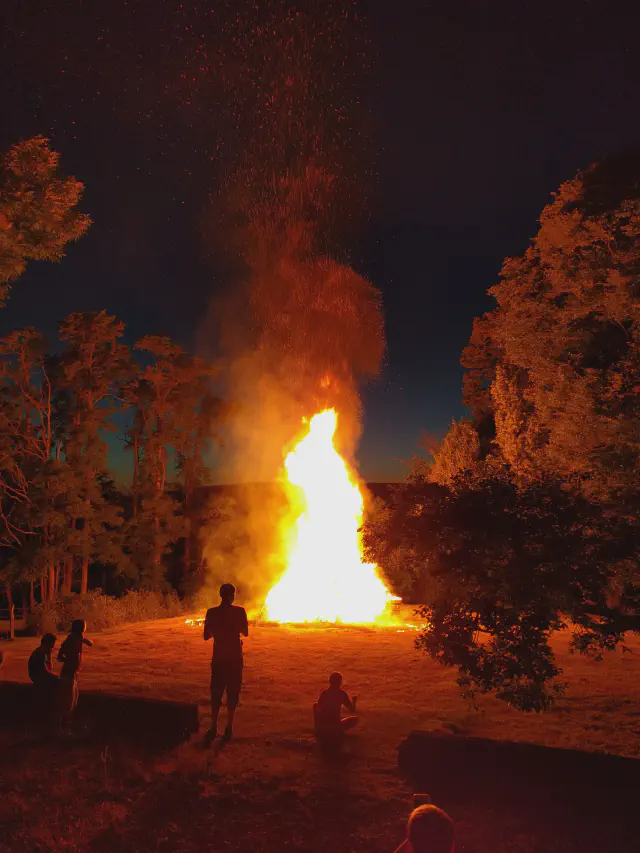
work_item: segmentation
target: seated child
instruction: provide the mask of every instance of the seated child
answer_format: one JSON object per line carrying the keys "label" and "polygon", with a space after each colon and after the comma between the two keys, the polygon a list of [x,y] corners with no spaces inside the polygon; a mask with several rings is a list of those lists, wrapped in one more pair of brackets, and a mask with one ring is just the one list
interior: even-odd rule
{"label": "seated child", "polygon": [[441,809],[431,804],[424,804],[414,809],[409,818],[407,829],[407,840],[397,849],[396,853],[454,853],[454,824],[448,814]]}
{"label": "seated child", "polygon": [[[358,718],[355,714],[357,697],[350,698],[342,688],[342,674],[333,671],[329,678],[329,687],[323,690],[313,708],[315,729],[317,737],[327,739],[334,739],[357,724]],[[341,717],[341,710],[343,706],[350,712],[351,716]]]}
{"label": "seated child", "polygon": [[28,673],[31,681],[36,687],[47,690],[53,690],[59,684],[59,679],[53,672],[51,660],[51,655],[56,642],[56,636],[50,633],[43,635],[40,644],[32,653],[28,661]]}

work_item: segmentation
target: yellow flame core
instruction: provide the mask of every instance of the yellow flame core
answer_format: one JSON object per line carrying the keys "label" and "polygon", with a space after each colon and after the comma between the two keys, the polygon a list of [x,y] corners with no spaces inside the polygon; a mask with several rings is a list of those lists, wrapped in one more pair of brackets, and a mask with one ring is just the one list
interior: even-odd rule
{"label": "yellow flame core", "polygon": [[352,624],[385,623],[385,612],[390,601],[394,599],[378,575],[376,565],[363,562],[360,531],[363,509],[363,497],[346,464],[334,447],[333,440],[337,424],[336,410],[326,410],[312,417],[308,433],[286,457],[285,468],[288,481],[303,490],[305,507],[296,520],[286,543],[287,567],[281,579],[269,592],[265,607],[268,620],[279,622],[336,622]]}

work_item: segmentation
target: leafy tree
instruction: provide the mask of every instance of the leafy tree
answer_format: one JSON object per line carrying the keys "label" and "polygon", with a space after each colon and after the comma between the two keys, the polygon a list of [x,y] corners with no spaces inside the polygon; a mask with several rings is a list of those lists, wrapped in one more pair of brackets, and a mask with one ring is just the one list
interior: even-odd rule
{"label": "leafy tree", "polygon": [[193,586],[199,564],[195,556],[193,547],[195,500],[196,490],[207,483],[209,470],[205,463],[205,453],[213,443],[222,444],[220,428],[229,417],[233,407],[209,393],[209,384],[216,371],[203,363],[194,364],[194,382],[186,385],[177,403],[174,444],[176,459],[176,469],[182,480],[183,494],[184,540],[183,577],[188,586]]}
{"label": "leafy tree", "polygon": [[66,463],[60,459],[60,447],[55,441],[53,423],[53,387],[44,337],[32,328],[8,335],[0,344],[0,422],[1,460],[0,471],[2,542],[14,549],[20,547],[26,537],[37,536],[40,547],[34,565],[43,581],[42,588],[43,599],[55,593],[60,524],[65,522],[61,511],[67,494]]}
{"label": "leafy tree", "polygon": [[[93,561],[123,564],[123,554],[117,533],[122,521],[122,508],[106,499],[103,486],[107,471],[107,451],[106,434],[116,429],[111,418],[120,405],[122,390],[131,373],[132,367],[129,348],[120,342],[124,329],[124,324],[102,311],[88,314],[72,314],[60,324],[60,339],[67,344],[59,360],[59,407],[63,408],[65,422],[64,453],[73,475],[73,501],[69,508],[71,533],[69,542],[71,554],[79,560],[81,572],[80,592],[87,592],[89,563]],[[64,589],[71,590],[73,563],[68,559],[65,564]]]}
{"label": "leafy tree", "polygon": [[540,230],[522,257],[506,259],[499,283],[490,290],[498,304],[495,310],[478,322],[463,358],[467,373],[468,400],[478,422],[489,413],[493,420],[495,443],[489,451],[507,458],[515,474],[527,479],[557,475],[601,503],[622,500],[636,494],[640,461],[640,231],[640,155],[629,155],[596,165],[561,186],[552,203],[541,212]]}
{"label": "leafy tree", "polygon": [[42,137],[34,137],[13,146],[2,158],[0,165],[0,306],[6,300],[11,282],[21,275],[30,260],[60,261],[68,243],[81,237],[90,226],[90,218],[76,210],[84,188],[83,184],[74,178],[62,175],[58,168],[60,155],[51,149],[48,140]]}
{"label": "leafy tree", "polygon": [[[620,642],[626,630],[640,627],[636,614],[640,600],[640,592],[633,582],[633,568],[626,559],[628,545],[639,533],[637,521],[619,519],[613,528],[597,506],[554,481],[526,490],[514,483],[505,465],[472,478],[462,477],[448,488],[417,480],[397,489],[384,519],[367,528],[366,543],[370,557],[386,567],[398,553],[408,556],[415,576],[420,579],[425,625],[416,645],[442,664],[459,669],[459,683],[468,695],[490,691],[521,710],[543,710],[563,688],[549,639],[554,631],[564,628],[572,631],[574,648],[597,657]],[[611,594],[614,585],[618,591],[614,607]]]}
{"label": "leafy tree", "polygon": [[[213,368],[201,359],[187,355],[180,347],[165,337],[145,336],[135,347],[151,360],[127,386],[126,397],[134,409],[133,423],[128,433],[128,443],[134,454],[133,515],[128,527],[128,548],[136,564],[140,567],[142,583],[157,588],[164,580],[163,558],[174,543],[189,531],[174,493],[169,492],[171,462],[176,461],[184,475],[186,488],[191,495],[202,473],[201,456],[205,442],[204,432],[210,413],[210,403],[206,402],[206,382],[213,374]],[[170,459],[170,448],[177,452],[177,459]]]}
{"label": "leafy tree", "polygon": [[[385,549],[410,549],[418,573],[429,577],[424,614],[428,622],[417,643],[434,658],[459,669],[461,683],[468,690],[491,690],[518,707],[542,709],[552,701],[559,673],[549,642],[551,632],[565,625],[573,631],[575,649],[598,655],[622,641],[625,631],[639,629],[640,577],[637,548],[640,501],[640,287],[640,155],[631,155],[595,165],[563,185],[540,217],[540,230],[523,256],[505,260],[499,283],[490,290],[498,305],[477,321],[461,361],[466,369],[464,393],[472,418],[453,425],[427,470],[419,466],[370,541],[384,567]],[[435,482],[444,488],[436,495],[426,490]]]}
{"label": "leafy tree", "polygon": [[480,441],[476,428],[467,420],[463,418],[460,422],[453,421],[451,427],[439,447],[428,449],[434,459],[428,470],[428,476],[431,481],[443,485],[447,485],[451,483],[461,474],[473,471],[477,464],[480,454]]}

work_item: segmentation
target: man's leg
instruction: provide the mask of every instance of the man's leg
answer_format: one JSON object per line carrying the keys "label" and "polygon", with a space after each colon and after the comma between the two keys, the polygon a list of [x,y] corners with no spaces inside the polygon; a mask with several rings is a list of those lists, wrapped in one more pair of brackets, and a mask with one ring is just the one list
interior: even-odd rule
{"label": "man's leg", "polygon": [[239,663],[233,664],[228,668],[226,686],[227,708],[227,724],[224,736],[225,740],[230,740],[233,735],[233,723],[242,685],[243,664],[242,659]]}
{"label": "man's leg", "polygon": [[222,703],[222,698],[225,686],[222,668],[212,663],[211,668],[211,683],[210,687],[211,703],[211,722],[209,734],[211,740],[217,736],[217,727],[219,714]]}

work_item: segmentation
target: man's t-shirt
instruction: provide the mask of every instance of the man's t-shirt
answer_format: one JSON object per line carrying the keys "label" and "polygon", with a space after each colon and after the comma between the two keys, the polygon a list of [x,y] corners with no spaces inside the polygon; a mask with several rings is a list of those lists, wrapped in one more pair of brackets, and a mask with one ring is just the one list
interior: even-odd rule
{"label": "man's t-shirt", "polygon": [[28,662],[28,673],[31,681],[35,684],[41,683],[50,674],[52,669],[50,652],[46,651],[41,645],[33,651]]}
{"label": "man's t-shirt", "polygon": [[318,701],[318,705],[324,722],[328,724],[339,723],[341,718],[341,709],[343,705],[351,709],[351,701],[345,690],[330,687],[323,690],[320,695]]}
{"label": "man's t-shirt", "polygon": [[59,659],[64,655],[64,660],[61,675],[65,677],[74,675],[80,671],[82,664],[83,648],[84,640],[83,635],[71,632],[67,637],[62,644],[59,654]]}
{"label": "man's t-shirt", "polygon": [[212,661],[217,663],[222,662],[237,662],[242,660],[242,642],[240,638],[240,634],[248,635],[248,621],[245,609],[239,606],[221,604],[208,610],[205,619],[205,627],[213,637],[214,644]]}

